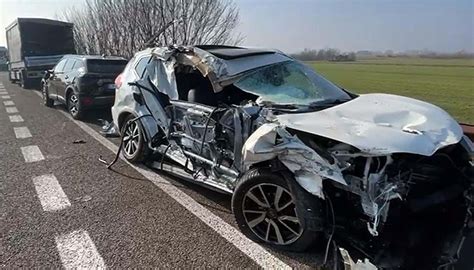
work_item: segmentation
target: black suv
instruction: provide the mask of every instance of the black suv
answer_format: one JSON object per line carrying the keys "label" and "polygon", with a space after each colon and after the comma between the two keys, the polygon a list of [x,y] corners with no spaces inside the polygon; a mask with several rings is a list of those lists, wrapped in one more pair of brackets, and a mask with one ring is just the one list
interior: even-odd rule
{"label": "black suv", "polygon": [[110,107],[114,104],[115,90],[114,79],[122,72],[128,61],[120,57],[109,57],[85,55],[65,55],[52,70],[47,71],[42,81],[42,90],[44,105],[51,107],[56,100],[65,104],[68,110],[75,119],[81,119],[89,108]]}

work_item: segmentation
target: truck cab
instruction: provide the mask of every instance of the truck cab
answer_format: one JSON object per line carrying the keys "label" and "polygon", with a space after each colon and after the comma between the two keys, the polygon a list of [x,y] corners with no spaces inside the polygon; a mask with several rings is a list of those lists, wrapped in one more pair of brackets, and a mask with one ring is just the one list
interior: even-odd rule
{"label": "truck cab", "polygon": [[73,34],[73,24],[65,22],[47,19],[37,18],[18,18],[6,28],[6,32],[9,60],[8,70],[9,72],[9,78],[11,82],[19,82],[23,88],[31,88],[39,84],[43,76],[45,71],[50,69],[66,54],[71,54],[75,53]]}

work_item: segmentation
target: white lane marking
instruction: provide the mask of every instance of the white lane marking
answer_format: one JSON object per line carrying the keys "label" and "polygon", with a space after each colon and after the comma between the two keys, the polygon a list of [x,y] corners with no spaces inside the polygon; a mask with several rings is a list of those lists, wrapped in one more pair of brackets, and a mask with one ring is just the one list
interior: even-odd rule
{"label": "white lane marking", "polygon": [[15,105],[13,101],[9,100],[7,101],[5,101],[2,103],[6,106],[14,106]]}
{"label": "white lane marking", "polygon": [[17,113],[19,112],[17,108],[15,107],[6,107],[6,112],[9,113]]}
{"label": "white lane marking", "polygon": [[14,132],[17,139],[20,139],[32,137],[31,133],[27,127],[14,127]]}
{"label": "white lane marking", "polygon": [[64,209],[72,205],[61,187],[59,183],[54,175],[50,174],[51,175],[44,175],[33,178],[33,182],[39,199],[42,206],[43,210],[48,212],[57,211]]}
{"label": "white lane marking", "polygon": [[[249,239],[238,230],[207,209],[168,181],[157,174],[144,168],[143,166],[137,166],[129,163],[121,155],[120,158],[129,164],[133,168],[145,177],[184,207],[217,233],[262,267],[268,269],[291,269],[291,267],[259,245]],[[111,151],[115,153],[118,151],[118,146],[105,138],[97,132],[82,122],[76,121],[66,112],[58,110],[62,114]],[[40,98],[41,93],[34,91]]]}
{"label": "white lane marking", "polygon": [[73,231],[73,232],[55,237],[56,245],[64,268],[69,269],[105,269],[105,264],[102,258],[98,252],[95,245],[89,235],[87,231],[83,230]]}
{"label": "white lane marking", "polygon": [[40,150],[38,146],[34,145],[29,146],[21,147],[21,150],[25,160],[25,162],[29,163],[30,162],[34,162],[44,160],[44,157]]}
{"label": "white lane marking", "polygon": [[10,96],[9,95],[6,95],[2,96],[2,99],[10,99]]}
{"label": "white lane marking", "polygon": [[5,91],[5,89],[0,89],[0,95],[7,95],[8,93],[9,92]]}
{"label": "white lane marking", "polygon": [[24,122],[23,118],[19,115],[11,115],[9,116],[10,122],[15,123],[20,122]]}

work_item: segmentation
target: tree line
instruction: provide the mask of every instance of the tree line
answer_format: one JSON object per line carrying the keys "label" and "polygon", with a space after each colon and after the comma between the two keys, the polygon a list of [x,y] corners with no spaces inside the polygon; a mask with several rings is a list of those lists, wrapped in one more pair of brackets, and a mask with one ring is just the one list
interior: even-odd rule
{"label": "tree line", "polygon": [[320,60],[335,61],[356,61],[356,54],[353,52],[345,53],[341,53],[341,51],[337,49],[331,48],[317,50],[315,49],[306,49],[301,52],[290,55],[298,60],[305,61],[316,61]]}
{"label": "tree line", "polygon": [[147,42],[156,37],[153,41],[154,45],[160,46],[176,44],[226,44],[233,45],[238,43],[242,40],[239,34],[234,33],[239,20],[239,11],[232,0],[85,0],[83,6],[71,8],[64,11],[59,17],[74,24],[74,36],[77,53],[82,54],[94,54],[117,55],[131,58],[134,53],[145,48]]}

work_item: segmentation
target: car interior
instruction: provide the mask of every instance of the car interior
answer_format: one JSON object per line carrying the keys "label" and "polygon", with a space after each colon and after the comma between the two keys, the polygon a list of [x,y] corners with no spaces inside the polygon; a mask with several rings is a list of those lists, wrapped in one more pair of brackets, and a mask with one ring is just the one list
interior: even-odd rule
{"label": "car interior", "polygon": [[220,104],[233,105],[238,105],[248,101],[255,101],[258,97],[258,96],[245,92],[233,85],[226,86],[222,91],[215,93],[211,84],[208,78],[203,76],[200,71],[191,66],[179,64],[175,69],[175,73],[179,99],[185,101],[197,103],[215,107]]}

